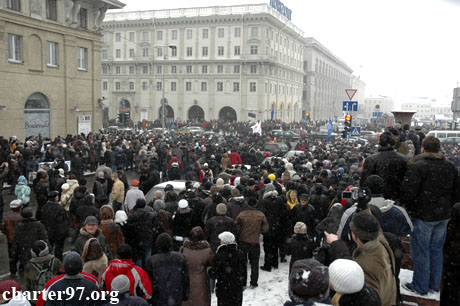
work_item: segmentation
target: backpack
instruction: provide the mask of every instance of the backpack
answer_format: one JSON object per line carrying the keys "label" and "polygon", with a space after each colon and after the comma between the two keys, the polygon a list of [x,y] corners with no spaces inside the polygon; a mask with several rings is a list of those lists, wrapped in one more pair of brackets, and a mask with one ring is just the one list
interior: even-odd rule
{"label": "backpack", "polygon": [[51,258],[47,265],[41,266],[36,263],[31,263],[32,267],[38,272],[36,279],[36,290],[38,291],[42,291],[47,283],[50,279],[56,276],[53,270],[54,263],[55,257]]}
{"label": "backpack", "polygon": [[100,200],[104,200],[107,198],[108,184],[106,180],[104,183],[99,182],[101,181],[96,181],[97,191],[95,197],[95,199]]}

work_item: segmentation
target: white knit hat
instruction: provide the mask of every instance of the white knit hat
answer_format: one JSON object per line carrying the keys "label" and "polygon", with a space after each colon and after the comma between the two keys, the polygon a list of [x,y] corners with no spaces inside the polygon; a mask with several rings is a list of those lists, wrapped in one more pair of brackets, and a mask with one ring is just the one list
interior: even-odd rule
{"label": "white knit hat", "polygon": [[184,209],[188,207],[188,201],[184,199],[183,199],[179,201],[178,204],[179,208]]}
{"label": "white knit hat", "polygon": [[231,232],[225,231],[218,235],[218,238],[223,242],[226,244],[231,244],[235,242],[235,237]]}
{"label": "white knit hat", "polygon": [[120,275],[119,275],[113,279],[111,286],[112,291],[118,291],[116,292],[121,293],[128,292],[130,289],[130,283],[129,279],[126,275],[122,274]]}
{"label": "white knit hat", "polygon": [[329,279],[331,284],[336,292],[343,294],[352,294],[358,292],[363,288],[365,279],[364,273],[362,269],[358,263],[352,260],[344,259],[336,259],[329,267]]}

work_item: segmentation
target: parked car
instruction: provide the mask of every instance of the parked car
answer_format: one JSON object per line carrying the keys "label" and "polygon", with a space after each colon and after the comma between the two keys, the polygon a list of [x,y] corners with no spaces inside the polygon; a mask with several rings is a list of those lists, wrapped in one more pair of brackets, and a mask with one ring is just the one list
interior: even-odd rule
{"label": "parked car", "polygon": [[305,152],[300,150],[290,150],[292,151],[288,151],[285,155],[286,158],[290,158],[298,156],[302,156],[305,155]]}
{"label": "parked car", "polygon": [[280,142],[275,142],[271,143],[265,144],[264,149],[264,151],[270,152],[271,154],[276,155],[280,154],[284,154],[289,151],[289,150],[288,146],[284,143]]}
{"label": "parked car", "polygon": [[[173,187],[173,191],[178,194],[182,191],[185,190],[185,184],[186,180],[175,180],[171,181],[168,181],[158,184],[151,188],[145,196],[145,199],[148,204],[154,197],[154,193],[159,190],[164,192],[164,187],[165,189],[166,185],[171,184]],[[192,182],[193,185],[196,182]]]}
{"label": "parked car", "polygon": [[292,129],[294,130],[290,130],[295,133],[301,137],[306,137],[308,133],[307,132],[306,130],[300,129]]}
{"label": "parked car", "polygon": [[370,142],[374,143],[378,143],[379,141],[379,136],[376,132],[372,131],[361,131],[361,138],[365,139]]}

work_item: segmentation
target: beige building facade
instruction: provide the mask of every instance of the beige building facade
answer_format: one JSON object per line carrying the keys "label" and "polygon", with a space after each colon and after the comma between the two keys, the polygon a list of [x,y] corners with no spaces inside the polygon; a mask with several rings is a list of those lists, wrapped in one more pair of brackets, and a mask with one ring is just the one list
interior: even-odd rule
{"label": "beige building facade", "polygon": [[59,135],[74,134],[81,132],[97,131],[102,125],[103,100],[101,93],[101,47],[102,43],[101,24],[108,9],[122,8],[124,4],[115,0],[81,0],[77,1],[43,0],[0,0],[0,122],[0,134],[7,137],[15,135],[22,139],[33,135],[53,138]]}

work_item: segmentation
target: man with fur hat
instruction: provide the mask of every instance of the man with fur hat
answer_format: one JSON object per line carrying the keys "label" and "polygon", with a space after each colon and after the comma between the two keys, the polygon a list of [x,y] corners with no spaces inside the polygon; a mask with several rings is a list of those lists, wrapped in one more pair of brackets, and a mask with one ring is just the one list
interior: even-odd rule
{"label": "man with fur hat", "polygon": [[[256,209],[257,202],[257,198],[249,198],[248,203],[248,210],[240,212],[236,219],[236,230],[239,236],[239,245],[241,250],[243,251],[245,262],[249,259],[251,267],[250,286],[254,288],[258,286],[259,269],[260,249],[259,238],[261,233],[266,233],[269,229],[269,224],[265,215],[260,211]],[[247,286],[247,274],[245,274],[243,284],[243,286]]]}
{"label": "man with fur hat", "polygon": [[212,267],[209,272],[210,277],[217,280],[216,289],[216,294],[219,306],[241,306],[243,301],[243,287],[245,286],[246,270],[246,266],[247,262],[242,251],[238,249],[235,240],[235,236],[230,232],[222,232],[218,237],[220,240],[220,245],[217,249],[214,259]]}
{"label": "man with fur hat", "polygon": [[62,260],[62,254],[64,249],[64,245],[65,239],[70,235],[69,230],[70,224],[68,215],[65,209],[59,203],[59,194],[57,191],[53,191],[48,194],[48,201],[43,207],[41,211],[42,216],[41,221],[45,226],[47,230],[51,250],[55,249],[54,250],[54,254],[58,259]]}
{"label": "man with fur hat", "polygon": [[403,191],[401,199],[412,219],[414,229],[411,235],[410,251],[414,266],[414,275],[411,283],[403,284],[405,288],[413,292],[423,295],[430,291],[439,292],[443,267],[443,247],[446,235],[448,222],[451,217],[452,206],[460,200],[460,180],[457,168],[451,163],[445,160],[440,151],[440,140],[432,136],[428,136],[422,141],[422,154],[415,157],[410,161],[401,189]]}
{"label": "man with fur hat", "polygon": [[173,243],[171,236],[166,233],[161,233],[156,240],[156,247],[159,252],[148,259],[145,268],[152,282],[152,295],[151,304],[154,306],[162,306],[166,305],[173,306],[180,306],[182,302],[188,300],[190,289],[189,269],[186,259],[182,253],[172,251]]}

